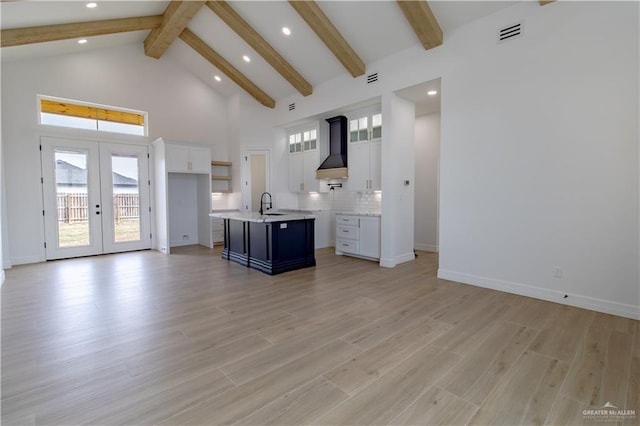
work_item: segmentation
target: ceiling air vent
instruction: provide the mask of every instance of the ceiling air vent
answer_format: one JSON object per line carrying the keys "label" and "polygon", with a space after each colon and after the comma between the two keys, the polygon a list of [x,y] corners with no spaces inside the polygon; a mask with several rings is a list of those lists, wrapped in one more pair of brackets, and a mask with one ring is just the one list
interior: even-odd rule
{"label": "ceiling air vent", "polygon": [[498,43],[502,43],[502,42],[516,38],[522,36],[522,22],[503,28],[498,31]]}
{"label": "ceiling air vent", "polygon": [[367,76],[367,84],[370,84],[378,81],[378,73],[373,73]]}
{"label": "ceiling air vent", "polygon": [[291,111],[295,110],[295,103],[290,103],[288,107],[289,111]]}

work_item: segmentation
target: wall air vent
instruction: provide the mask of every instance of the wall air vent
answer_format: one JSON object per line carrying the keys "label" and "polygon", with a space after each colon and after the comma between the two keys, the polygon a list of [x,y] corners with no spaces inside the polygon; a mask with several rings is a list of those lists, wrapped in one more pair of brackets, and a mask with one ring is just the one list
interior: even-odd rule
{"label": "wall air vent", "polygon": [[367,84],[370,84],[378,81],[378,73],[373,73],[367,76]]}
{"label": "wall air vent", "polygon": [[291,111],[295,110],[296,105],[294,104],[296,103],[290,103],[288,107],[289,111]]}
{"label": "wall air vent", "polygon": [[519,21],[519,23],[512,25],[503,28],[498,31],[498,43],[500,43],[517,38],[522,36],[523,30],[522,32],[523,23]]}

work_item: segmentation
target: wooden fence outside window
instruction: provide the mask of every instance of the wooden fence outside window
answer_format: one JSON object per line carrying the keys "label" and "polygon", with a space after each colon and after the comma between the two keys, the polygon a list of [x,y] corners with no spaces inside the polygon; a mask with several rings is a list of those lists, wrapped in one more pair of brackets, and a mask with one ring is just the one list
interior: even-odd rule
{"label": "wooden fence outside window", "polygon": [[[68,194],[57,194],[57,205],[58,221],[68,223],[88,221],[88,201],[87,194],[77,193],[70,193]],[[117,221],[139,218],[139,194],[114,194],[113,200],[114,218]]]}

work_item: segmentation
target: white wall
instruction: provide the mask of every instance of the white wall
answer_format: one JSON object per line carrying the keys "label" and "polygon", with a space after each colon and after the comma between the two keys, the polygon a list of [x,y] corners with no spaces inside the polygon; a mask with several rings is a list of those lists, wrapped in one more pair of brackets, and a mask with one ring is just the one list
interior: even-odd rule
{"label": "white wall", "polygon": [[[638,37],[638,2],[557,2],[541,7],[538,2],[523,2],[445,34],[444,45],[428,51],[414,47],[367,65],[368,72],[378,72],[379,82],[366,86],[364,76],[353,80],[347,74],[314,87],[314,94],[306,98],[296,95],[277,102],[277,123],[299,120],[437,78],[442,77],[442,116],[439,231],[440,276],[476,285],[485,286],[627,316],[640,318],[639,224]],[[496,41],[497,29],[523,20],[524,37],[500,44]],[[383,163],[383,180],[401,178],[392,170]],[[395,214],[384,215],[387,193],[383,189],[383,220],[396,220]],[[552,278],[553,267],[563,268],[563,278]],[[286,109],[290,102],[297,103],[294,112]]]}
{"label": "white wall", "polygon": [[168,192],[170,195],[170,202],[168,207],[169,225],[169,239],[171,247],[185,245],[198,244],[198,190],[198,175],[192,174],[169,173],[168,178]]}
{"label": "white wall", "polygon": [[418,116],[415,121],[415,210],[414,243],[416,249],[434,252],[438,252],[438,200],[440,145],[440,113]]}
{"label": "white wall", "polygon": [[[458,55],[443,80],[440,237],[440,277],[510,291],[628,316],[640,317],[638,223],[638,3],[589,3],[559,2],[540,8],[551,13],[533,13],[524,21],[525,37],[498,46],[493,33],[484,31],[484,22],[471,25],[453,35],[447,42],[458,47]],[[511,8],[502,16],[485,20],[489,27],[518,20],[519,9]],[[562,278],[552,276],[555,267],[562,269]]]}
{"label": "white wall", "polygon": [[244,178],[242,172],[243,154],[248,150],[269,151],[270,155],[269,181],[266,186],[273,195],[282,191],[288,191],[288,176],[286,172],[288,165],[286,154],[288,147],[286,143],[286,135],[283,129],[275,127],[275,113],[272,109],[266,108],[244,93],[241,93],[230,98],[229,103],[228,119],[231,132],[229,142],[229,161],[233,161],[233,187],[235,192],[242,191]]}
{"label": "white wall", "polygon": [[414,150],[415,104],[392,93],[382,97],[382,113],[384,126],[381,150],[382,209],[381,226],[381,253],[380,266],[393,267],[400,263],[414,259],[414,213],[415,163]]}
{"label": "white wall", "polygon": [[[2,109],[0,104],[0,263],[1,261],[0,270],[0,286],[4,283],[5,277],[4,267],[10,266],[10,263],[4,261],[3,249],[6,239],[6,228],[5,223],[2,219],[6,215],[5,188],[4,165],[3,145],[2,138]],[[1,78],[1,69],[0,71],[0,80]]]}
{"label": "white wall", "polygon": [[[11,63],[2,63],[2,129],[6,184],[7,216],[3,218],[7,222],[9,249],[4,251],[13,264],[43,261],[45,255],[43,245],[44,238],[40,173],[39,136],[47,134],[60,134],[60,130],[37,125],[37,106],[36,95],[40,94],[142,110],[149,112],[149,140],[164,137],[170,139],[212,144],[212,158],[227,158],[227,101],[170,58],[154,59],[144,56],[142,43],[128,46],[77,54]],[[86,137],[86,133],[67,131],[66,136]]]}

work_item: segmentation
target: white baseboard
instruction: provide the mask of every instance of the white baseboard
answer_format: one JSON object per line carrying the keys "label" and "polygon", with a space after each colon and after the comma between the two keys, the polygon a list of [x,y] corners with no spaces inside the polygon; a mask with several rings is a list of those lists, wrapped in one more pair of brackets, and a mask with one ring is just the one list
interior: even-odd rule
{"label": "white baseboard", "polygon": [[627,304],[575,294],[568,293],[500,280],[447,270],[438,269],[438,278],[444,279],[491,289],[520,295],[563,304],[633,319],[640,320],[640,306]]}
{"label": "white baseboard", "polygon": [[380,259],[379,265],[382,267],[388,268],[392,268],[396,266],[396,264],[395,259]]}
{"label": "white baseboard", "polygon": [[396,256],[395,260],[396,264],[404,263],[415,259],[415,253],[412,251],[399,256]]}
{"label": "white baseboard", "polygon": [[192,245],[196,245],[200,243],[196,240],[179,240],[177,241],[171,241],[170,246],[171,247],[178,247]]}
{"label": "white baseboard", "polygon": [[420,243],[416,243],[415,245],[415,249],[418,250],[437,253],[439,252],[439,246],[435,245],[424,244]]}
{"label": "white baseboard", "polygon": [[35,256],[22,256],[24,257],[13,258],[12,257],[10,261],[11,265],[19,265],[35,263],[45,262],[46,258],[45,257]]}
{"label": "white baseboard", "polygon": [[381,259],[379,263],[382,267],[392,268],[399,264],[414,260],[415,256],[414,252],[410,252],[405,254],[398,256],[392,259]]}
{"label": "white baseboard", "polygon": [[5,280],[5,272],[4,270],[0,270],[0,288],[1,288]]}

